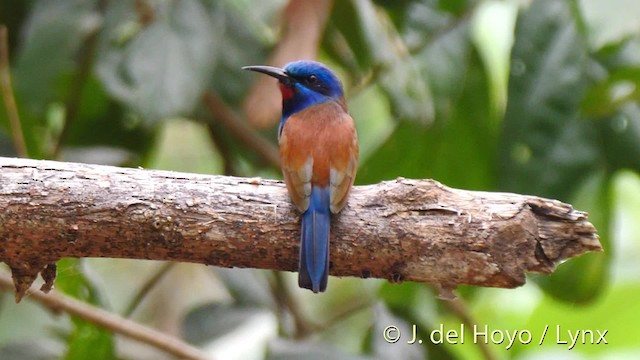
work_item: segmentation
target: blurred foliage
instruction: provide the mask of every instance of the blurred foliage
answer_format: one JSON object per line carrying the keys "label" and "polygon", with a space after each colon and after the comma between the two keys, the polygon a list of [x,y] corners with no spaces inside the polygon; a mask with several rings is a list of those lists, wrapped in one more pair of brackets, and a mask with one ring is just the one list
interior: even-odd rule
{"label": "blurred foliage", "polygon": [[[609,330],[608,345],[577,344],[571,358],[613,358],[617,355],[640,356],[637,304],[632,300],[640,295],[638,219],[640,213],[640,30],[638,23],[640,4],[634,0],[483,0],[346,0],[334,2],[320,45],[320,60],[330,64],[344,80],[351,113],[357,122],[362,156],[356,183],[367,184],[397,177],[434,178],[450,186],[476,190],[517,192],[560,199],[590,213],[606,252],[570,260],[550,276],[531,276],[528,285],[516,290],[462,288],[463,310],[436,298],[433,289],[416,283],[393,285],[380,280],[332,279],[327,294],[316,296],[297,289],[294,275],[252,270],[216,269],[181,264],[155,284],[139,305],[132,296],[159,268],[143,261],[61,260],[57,289],[114,313],[137,307],[131,318],[179,335],[220,359],[360,359],[541,358],[570,356],[566,347],[549,339],[541,347],[536,344],[547,324],[552,338],[558,330]],[[24,135],[30,157],[199,172],[276,177],[280,172],[202,101],[205,93],[221,98],[232,121],[244,121],[241,105],[257,75],[241,71],[240,66],[265,63],[285,28],[280,22],[286,0],[207,0],[179,1],[40,0],[34,1],[0,1],[0,23],[8,26],[12,81]],[[157,353],[115,342],[112,333],[79,319],[48,315],[26,301],[15,307],[11,294],[2,294],[0,306],[0,359],[156,358]],[[407,344],[414,324],[421,339],[438,329],[458,329],[468,318],[491,329],[529,330],[533,336],[532,344],[517,344],[509,350],[502,344]],[[4,102],[0,107],[0,156],[16,155]],[[396,325],[403,335],[399,343],[388,343],[382,335],[388,325]],[[275,130],[249,130],[276,148]]]}

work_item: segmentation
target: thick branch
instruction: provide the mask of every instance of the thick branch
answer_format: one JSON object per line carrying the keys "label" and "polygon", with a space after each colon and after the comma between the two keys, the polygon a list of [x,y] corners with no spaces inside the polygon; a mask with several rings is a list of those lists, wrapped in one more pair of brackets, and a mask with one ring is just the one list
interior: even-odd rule
{"label": "thick branch", "polygon": [[[280,181],[202,175],[33,160],[0,158],[0,260],[11,266],[19,298],[42,269],[62,257],[104,257],[184,261],[227,267],[249,267],[290,271],[297,271],[299,228],[299,217],[289,200],[284,186]],[[510,288],[524,284],[526,272],[551,273],[559,261],[591,251],[602,251],[594,226],[586,220],[588,215],[558,201],[516,194],[467,191],[449,188],[433,180],[399,179],[374,185],[354,187],[347,208],[332,220],[331,247],[331,275],[386,278],[392,281],[421,281],[452,289],[461,284]],[[52,277],[51,265],[43,274],[46,280]]]}

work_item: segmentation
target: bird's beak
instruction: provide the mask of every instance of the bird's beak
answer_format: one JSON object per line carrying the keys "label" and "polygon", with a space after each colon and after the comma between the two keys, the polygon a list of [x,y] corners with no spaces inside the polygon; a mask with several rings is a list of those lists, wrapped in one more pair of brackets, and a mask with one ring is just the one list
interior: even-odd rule
{"label": "bird's beak", "polygon": [[248,70],[258,72],[271,76],[277,79],[281,82],[285,84],[289,84],[293,80],[284,69],[276,67],[268,66],[245,66],[241,69]]}

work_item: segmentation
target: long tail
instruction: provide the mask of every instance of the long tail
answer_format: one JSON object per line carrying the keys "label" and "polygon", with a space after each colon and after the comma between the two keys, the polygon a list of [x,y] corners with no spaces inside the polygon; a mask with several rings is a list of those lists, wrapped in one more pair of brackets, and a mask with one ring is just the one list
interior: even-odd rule
{"label": "long tail", "polygon": [[325,188],[313,187],[310,198],[310,203],[309,207],[302,217],[301,239],[299,261],[299,287],[309,289],[316,293],[325,291],[327,285],[329,269],[329,245],[330,223],[330,192],[328,187]]}

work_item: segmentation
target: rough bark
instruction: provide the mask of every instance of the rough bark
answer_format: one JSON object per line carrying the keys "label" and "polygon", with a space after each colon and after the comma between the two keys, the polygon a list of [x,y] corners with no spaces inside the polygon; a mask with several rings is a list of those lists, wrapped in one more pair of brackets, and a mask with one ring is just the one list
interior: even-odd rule
{"label": "rough bark", "polygon": [[[299,215],[290,203],[283,182],[271,180],[203,175],[47,161],[0,158],[0,260],[11,266],[18,300],[40,272],[46,281],[44,290],[50,287],[55,276],[55,261],[63,257],[103,257],[183,261],[226,267],[244,267],[296,271],[298,259]],[[432,180],[399,179],[374,185],[354,187],[346,208],[332,219],[331,248],[331,274],[337,276],[376,277],[396,282],[404,280],[426,282],[450,290],[461,284],[509,288],[524,285],[526,272],[551,273],[559,261],[591,251],[602,251],[595,228],[587,220],[587,214],[559,201],[517,194],[468,191],[450,188]]]}

